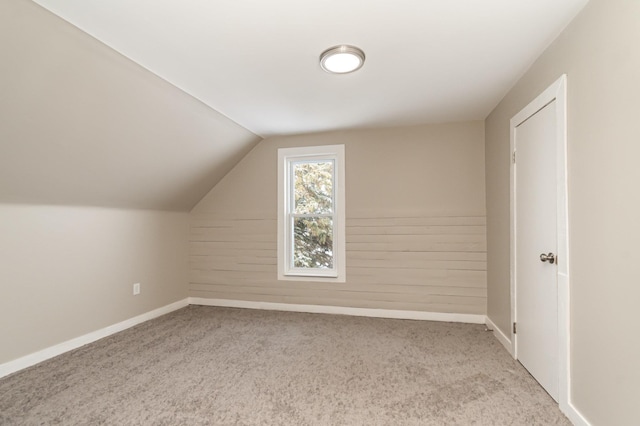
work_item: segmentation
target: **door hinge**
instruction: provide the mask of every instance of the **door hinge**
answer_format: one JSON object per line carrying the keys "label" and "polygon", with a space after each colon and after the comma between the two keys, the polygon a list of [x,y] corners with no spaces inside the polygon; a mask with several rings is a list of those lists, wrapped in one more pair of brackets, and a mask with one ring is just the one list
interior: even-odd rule
{"label": "door hinge", "polygon": [[515,165],[516,161],[516,151],[513,151],[512,157],[512,161]]}
{"label": "door hinge", "polygon": [[513,334],[516,334],[517,333],[516,322],[514,322],[513,325]]}

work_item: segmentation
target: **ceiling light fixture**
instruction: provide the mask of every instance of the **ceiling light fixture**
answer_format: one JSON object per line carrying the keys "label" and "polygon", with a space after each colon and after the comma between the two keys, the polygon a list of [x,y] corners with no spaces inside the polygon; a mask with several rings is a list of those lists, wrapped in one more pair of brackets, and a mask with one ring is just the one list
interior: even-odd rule
{"label": "ceiling light fixture", "polygon": [[322,69],[330,73],[344,74],[353,72],[361,68],[365,60],[365,55],[363,51],[356,47],[348,45],[340,45],[329,48],[320,55],[320,64]]}

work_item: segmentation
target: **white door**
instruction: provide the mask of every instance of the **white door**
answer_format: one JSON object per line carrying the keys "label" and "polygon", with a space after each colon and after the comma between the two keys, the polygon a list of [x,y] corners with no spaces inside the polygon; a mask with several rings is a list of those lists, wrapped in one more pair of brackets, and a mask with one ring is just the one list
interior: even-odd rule
{"label": "white door", "polygon": [[557,264],[557,248],[557,144],[556,101],[554,100],[517,126],[515,132],[515,247],[516,335],[516,356],[521,363],[554,399],[558,402],[559,384],[558,359],[558,309]]}

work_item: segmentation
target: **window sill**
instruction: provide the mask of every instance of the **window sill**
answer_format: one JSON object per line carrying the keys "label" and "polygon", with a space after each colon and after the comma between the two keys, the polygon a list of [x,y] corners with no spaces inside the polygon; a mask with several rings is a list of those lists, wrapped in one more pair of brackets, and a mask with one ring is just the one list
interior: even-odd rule
{"label": "window sill", "polygon": [[334,277],[328,276],[306,275],[288,275],[278,274],[278,281],[291,281],[314,282],[329,282],[342,283],[346,282],[345,277],[339,277],[341,276]]}

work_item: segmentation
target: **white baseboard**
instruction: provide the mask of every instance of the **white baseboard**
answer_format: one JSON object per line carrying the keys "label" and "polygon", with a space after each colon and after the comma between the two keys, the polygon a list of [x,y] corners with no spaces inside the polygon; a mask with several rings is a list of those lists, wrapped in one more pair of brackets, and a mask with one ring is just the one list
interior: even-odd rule
{"label": "white baseboard", "polygon": [[188,299],[182,300],[121,322],[95,331],[61,343],[22,357],[15,360],[0,364],[0,378],[34,365],[54,357],[98,340],[163,315],[182,308],[188,306]]}
{"label": "white baseboard", "polygon": [[188,304],[197,305],[241,308],[296,312],[331,314],[398,319],[421,320],[480,324],[484,324],[486,319],[485,315],[441,313],[414,311],[361,308],[318,305],[307,305],[279,303],[248,301],[220,299],[214,299],[191,297]]}
{"label": "white baseboard", "polygon": [[592,426],[586,419],[571,403],[570,403],[565,406],[560,406],[561,411],[564,413],[574,426]]}
{"label": "white baseboard", "polygon": [[512,356],[514,356],[512,348],[512,344],[511,339],[506,336],[493,322],[493,321],[486,316],[486,325],[488,329],[492,331],[497,340],[503,345]]}

